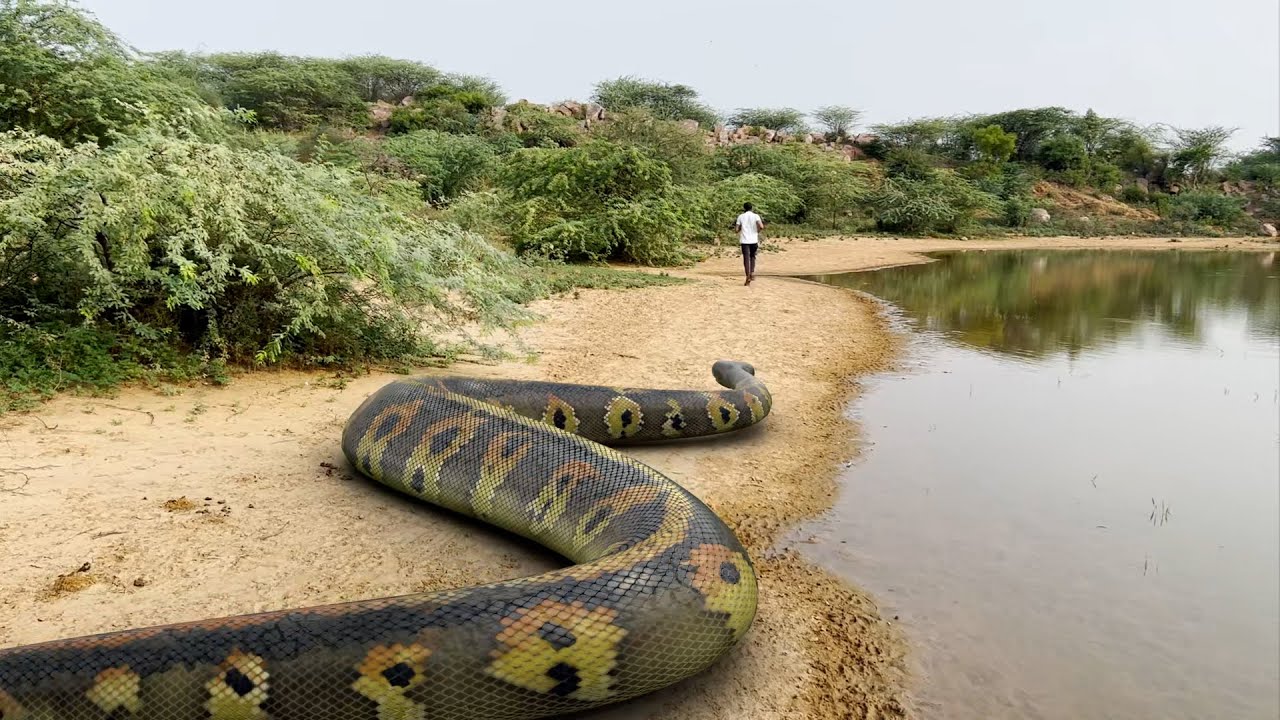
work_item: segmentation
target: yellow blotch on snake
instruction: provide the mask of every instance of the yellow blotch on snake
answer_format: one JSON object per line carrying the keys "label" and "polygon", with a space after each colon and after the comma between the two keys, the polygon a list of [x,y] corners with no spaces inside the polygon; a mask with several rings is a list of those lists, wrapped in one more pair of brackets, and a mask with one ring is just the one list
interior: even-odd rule
{"label": "yellow blotch on snake", "polygon": [[605,422],[611,437],[618,439],[636,435],[641,428],[643,421],[643,414],[638,403],[622,395],[613,398],[606,407]]}
{"label": "yellow blotch on snake", "polygon": [[753,423],[757,422],[764,417],[765,412],[762,404],[760,400],[757,396],[750,393],[744,393],[745,399],[751,414],[751,419]]}
{"label": "yellow blotch on snake", "polygon": [[268,696],[269,684],[263,658],[237,651],[231,654],[219,668],[216,676],[205,685],[210,697],[204,705],[212,720],[265,720],[269,716],[260,708]]}
{"label": "yellow blotch on snake", "polygon": [[627,634],[625,629],[615,624],[618,612],[604,607],[588,610],[580,600],[569,604],[546,600],[533,608],[519,611],[500,621],[505,628],[495,637],[500,646],[490,654],[493,660],[486,670],[490,675],[519,687],[558,696],[590,701],[605,700],[613,694],[611,672],[617,665],[618,645]]}
{"label": "yellow blotch on snake", "polygon": [[[141,687],[141,677],[127,666],[106,669],[97,675],[93,686],[86,693],[86,697],[105,713],[110,714],[121,708],[135,714],[141,709],[140,693]],[[7,720],[7,714],[0,714]]]}
{"label": "yellow blotch on snake", "polygon": [[662,432],[664,436],[671,437],[678,437],[682,435],[687,425],[687,421],[684,417],[682,409],[678,402],[673,399],[668,399],[667,404],[670,409],[665,415],[665,420],[662,426]]}
{"label": "yellow blotch on snake", "polygon": [[432,652],[419,644],[377,646],[368,652],[363,662],[355,668],[361,675],[353,684],[352,688],[377,704],[377,720],[426,720],[426,707],[406,696],[409,691],[421,685],[426,679],[425,662]]}
{"label": "yellow blotch on snake", "polygon": [[740,638],[748,628],[754,616],[756,592],[756,580],[746,558],[740,553],[718,544],[701,544],[693,550],[686,564],[686,570],[692,571],[689,583],[702,594],[706,609],[727,614],[726,626],[733,630],[735,638]]}
{"label": "yellow blotch on snake", "polygon": [[715,430],[722,431],[731,429],[739,419],[739,411],[734,404],[725,400],[717,394],[708,394],[707,414]]}
{"label": "yellow blotch on snake", "polygon": [[544,411],[543,422],[571,433],[576,433],[580,423],[572,406],[554,395],[548,395],[549,401]]}

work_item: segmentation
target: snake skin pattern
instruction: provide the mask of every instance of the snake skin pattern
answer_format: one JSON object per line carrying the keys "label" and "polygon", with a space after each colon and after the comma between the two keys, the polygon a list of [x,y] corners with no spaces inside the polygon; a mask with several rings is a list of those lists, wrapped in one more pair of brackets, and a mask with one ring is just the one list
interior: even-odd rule
{"label": "snake skin pattern", "polygon": [[567,713],[632,698],[698,673],[726,652],[747,632],[756,610],[756,580],[751,560],[730,529],[702,502],[661,474],[605,446],[709,435],[740,429],[761,421],[771,409],[771,395],[747,364],[721,360],[712,371],[725,390],[708,392],[632,389],[453,377],[408,379],[391,383],[370,396],[350,417],[341,439],[345,456],[358,471],[400,492],[512,531],[560,553],[575,565],[541,575],[462,589],[155,627],[0,650],[0,720],[197,720],[421,720],[440,718],[532,718]]}

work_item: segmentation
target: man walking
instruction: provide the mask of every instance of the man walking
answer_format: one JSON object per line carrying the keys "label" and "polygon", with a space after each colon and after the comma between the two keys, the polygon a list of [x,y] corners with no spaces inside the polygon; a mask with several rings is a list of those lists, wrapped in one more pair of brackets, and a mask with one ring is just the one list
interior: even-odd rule
{"label": "man walking", "polygon": [[749,285],[754,278],[754,274],[760,234],[765,227],[762,218],[753,211],[753,205],[747,201],[743,206],[744,212],[738,216],[735,222],[735,231],[739,232],[740,244],[746,278],[744,285]]}

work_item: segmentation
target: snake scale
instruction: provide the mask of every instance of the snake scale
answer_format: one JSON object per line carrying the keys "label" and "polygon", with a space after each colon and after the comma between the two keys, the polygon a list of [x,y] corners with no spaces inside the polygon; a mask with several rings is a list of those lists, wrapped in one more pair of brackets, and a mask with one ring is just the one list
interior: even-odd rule
{"label": "snake scale", "polygon": [[635,697],[703,671],[745,634],[756,613],[756,580],[751,560],[733,533],[707,506],[671,480],[608,446],[732,432],[763,420],[772,398],[749,364],[720,360],[712,371],[724,390],[710,392],[639,389],[444,376],[408,378],[379,388],[351,415],[343,431],[342,451],[359,472],[405,494],[512,531],[567,557],[574,565],[536,576],[460,589],[131,630],[0,650],[0,720],[198,720],[423,720],[438,718],[533,718],[572,712]]}

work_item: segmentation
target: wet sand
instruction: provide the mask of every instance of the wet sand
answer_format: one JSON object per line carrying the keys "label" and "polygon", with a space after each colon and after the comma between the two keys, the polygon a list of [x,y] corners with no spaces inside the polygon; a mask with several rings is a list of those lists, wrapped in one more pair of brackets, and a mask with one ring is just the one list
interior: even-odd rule
{"label": "wet sand", "polygon": [[[140,626],[453,587],[531,574],[559,565],[560,560],[526,542],[393,494],[350,474],[338,445],[342,423],[364,397],[397,376],[383,373],[343,379],[320,373],[260,372],[237,377],[228,387],[127,388],[109,399],[62,396],[29,413],[0,416],[0,647]],[[846,291],[773,275],[819,273],[922,261],[919,252],[956,247],[1280,247],[1237,240],[1082,240],[1074,238],[979,242],[873,239],[769,242],[760,256],[758,282],[744,288],[736,254],[713,259],[680,274],[693,280],[687,285],[624,291],[586,290],[534,304],[544,319],[520,334],[534,360],[453,366],[451,373],[635,386],[711,388],[711,362],[723,358],[751,361],[776,398],[773,413],[763,425],[732,438],[628,451],[690,489],[725,518],[754,555],[760,574],[762,599],[758,619],[744,643],[713,669],[675,688],[593,717],[763,718],[907,717],[905,644],[895,624],[881,617],[872,598],[775,546],[797,522],[831,507],[837,470],[857,453],[858,432],[843,415],[860,376],[889,367],[899,346],[872,301]]]}

